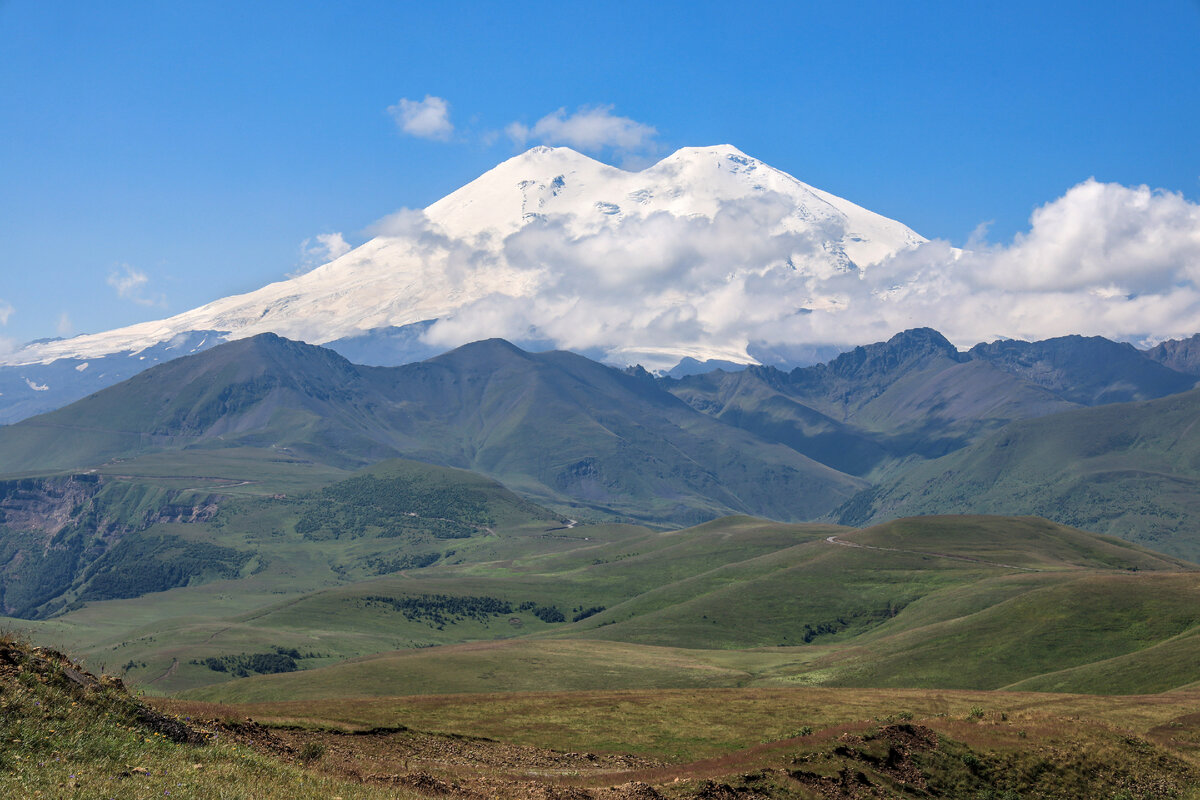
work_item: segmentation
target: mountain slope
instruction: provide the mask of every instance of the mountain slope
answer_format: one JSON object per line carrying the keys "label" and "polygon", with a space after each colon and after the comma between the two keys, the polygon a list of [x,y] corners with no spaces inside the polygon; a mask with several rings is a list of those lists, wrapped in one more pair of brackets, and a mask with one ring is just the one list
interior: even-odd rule
{"label": "mountain slope", "polygon": [[1200,417],[1200,390],[1154,400],[1081,409],[1036,419],[1015,422],[971,446],[913,468],[851,500],[834,515],[846,525],[898,516],[937,513],[1010,513],[1035,514],[1067,524],[1117,536],[1186,558],[1200,557],[1200,432],[1195,423]]}
{"label": "mountain slope", "polygon": [[336,464],[353,464],[395,453],[380,441],[385,438],[370,418],[370,407],[382,401],[356,367],[330,351],[264,334],[160,365],[62,409],[0,429],[0,473],[39,472],[93,466],[115,456],[128,457],[144,452],[208,443],[218,446],[286,446],[292,444]]}
{"label": "mountain slope", "polygon": [[649,375],[631,376],[564,351],[531,355],[502,340],[474,343],[427,362],[392,368],[358,367],[327,350],[263,334],[159,366],[61,410],[0,429],[0,473],[31,473],[82,468],[155,450],[203,447],[284,448],[320,462],[345,468],[399,455],[481,471],[540,499],[650,520],[694,522],[732,511],[794,519],[820,516],[866,485],[793,451],[701,414],[661,389]]}
{"label": "mountain slope", "polygon": [[[636,518],[706,519],[726,509],[791,519],[810,517],[831,498],[853,490],[856,481],[782,446],[769,443],[696,412],[659,388],[650,375],[628,375],[567,352],[528,354],[501,340],[471,344],[429,361],[379,373],[390,381],[386,392],[401,413],[393,424],[410,432],[412,453],[427,460],[441,460],[494,475],[519,490],[548,499],[567,496],[595,508],[617,508]],[[686,518],[688,506],[705,510]],[[406,411],[421,408],[419,416]]]}
{"label": "mountain slope", "polygon": [[1180,340],[1167,340],[1144,352],[1147,357],[1169,368],[1193,377],[1200,377],[1200,333],[1186,339]]}
{"label": "mountain slope", "polygon": [[695,408],[789,446],[851,474],[864,475],[887,461],[911,456],[934,457],[950,452],[1013,420],[1044,415],[1073,408],[1076,404],[1023,378],[960,352],[938,332],[926,328],[901,332],[886,342],[855,348],[825,364],[783,372],[770,367],[752,367],[737,373],[714,372],[663,383],[665,387]]}

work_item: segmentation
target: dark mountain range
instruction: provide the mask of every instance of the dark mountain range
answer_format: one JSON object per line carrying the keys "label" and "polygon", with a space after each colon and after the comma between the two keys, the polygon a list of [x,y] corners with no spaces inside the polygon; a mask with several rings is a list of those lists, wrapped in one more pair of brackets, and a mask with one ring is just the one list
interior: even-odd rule
{"label": "dark mountain range", "polygon": [[1195,377],[1200,377],[1200,334],[1196,334],[1191,337],[1181,340],[1167,340],[1146,351],[1145,355],[1151,359],[1173,370]]}
{"label": "dark mountain range", "polygon": [[664,387],[697,409],[793,448],[850,474],[863,475],[909,457],[935,458],[956,450],[1013,421],[1040,417],[1085,406],[1161,397],[1191,389],[1196,379],[1163,365],[1129,345],[1095,337],[1070,336],[1038,342],[1000,341],[961,352],[934,329],[912,329],[885,342],[856,348],[824,364],[784,372],[771,367],[752,367],[740,372],[716,371],[675,380],[664,379]]}
{"label": "dark mountain range", "polygon": [[828,363],[786,372],[769,367],[753,367],[738,373],[717,372],[665,382],[666,387],[695,408],[787,445],[851,474],[864,475],[886,462],[911,456],[936,457],[962,447],[981,434],[1014,420],[1039,416],[1073,408],[1078,405],[1031,382],[960,352],[935,330],[917,329],[901,333],[886,342],[853,349]]}
{"label": "dark mountain range", "polygon": [[[860,522],[899,513],[970,511],[1037,513],[1087,528],[1089,520],[1012,496],[991,505],[959,507],[942,492],[926,492],[920,507],[895,495],[933,470],[924,461],[966,454],[1011,423],[1052,416],[1123,398],[1153,398],[1190,388],[1195,380],[1130,347],[1096,338],[1067,337],[1039,342],[999,342],[960,352],[935,330],[914,329],[877,344],[856,348],[824,364],[785,372],[768,366],[657,380],[640,368],[619,371],[569,352],[530,353],[501,340],[478,342],[422,362],[398,367],[356,366],[332,351],[263,334],[162,364],[68,407],[0,429],[0,473],[32,475],[77,470],[154,451],[230,447],[277,448],[337,468],[356,468],[395,456],[475,470],[543,502],[640,520],[685,524],[736,511],[787,520],[813,519],[840,507],[866,487],[865,477],[881,484],[839,511],[846,521]],[[1127,522],[1104,524],[1103,530],[1119,534]],[[1104,422],[1120,431],[1123,417]],[[1141,536],[1146,527],[1140,522],[1129,530]]]}
{"label": "dark mountain range", "polygon": [[27,473],[78,469],[156,450],[203,447],[284,447],[322,463],[354,467],[397,455],[482,471],[532,496],[638,518],[685,522],[738,510],[792,520],[826,513],[863,487],[863,483],[798,453],[697,412],[661,388],[648,374],[629,375],[565,351],[530,354],[498,339],[472,344],[425,362],[394,368],[357,367],[331,351],[264,334],[161,365],[65,408],[0,429],[0,472]]}
{"label": "dark mountain range", "polygon": [[1004,340],[974,346],[968,353],[973,358],[985,360],[1004,370],[1045,388],[1070,401],[1089,406],[1157,398],[1194,388],[1195,379],[1163,364],[1126,343],[1117,343],[1101,337],[1066,336],[1032,343],[1015,340]]}

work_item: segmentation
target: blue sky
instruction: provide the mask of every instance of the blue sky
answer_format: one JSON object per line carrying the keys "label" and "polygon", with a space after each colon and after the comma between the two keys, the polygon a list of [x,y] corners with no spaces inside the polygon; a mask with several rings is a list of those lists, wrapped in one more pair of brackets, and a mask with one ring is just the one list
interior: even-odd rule
{"label": "blue sky", "polygon": [[[1031,212],[1087,179],[1164,189],[1200,199],[1200,5],[1191,1],[966,4],[959,2],[725,3],[258,3],[0,2],[0,338],[10,341],[101,330],[176,312],[283,277],[303,265],[302,243],[336,231],[358,245],[370,224],[398,208],[425,206],[521,149],[507,132],[515,122],[530,129],[560,108],[567,119],[583,110],[625,120],[637,143],[621,148],[598,146],[590,154],[618,163],[646,163],[681,146],[728,142],[800,179],[905,223],[924,235],[962,244],[979,223],[992,222],[988,237],[1002,244],[1027,227]],[[445,125],[403,131],[401,101],[445,100]],[[565,134],[548,124],[543,139]]]}

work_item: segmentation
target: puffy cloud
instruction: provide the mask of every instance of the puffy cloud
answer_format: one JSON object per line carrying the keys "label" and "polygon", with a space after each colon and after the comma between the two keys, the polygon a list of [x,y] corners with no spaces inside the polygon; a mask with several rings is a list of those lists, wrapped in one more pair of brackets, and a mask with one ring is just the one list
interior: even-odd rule
{"label": "puffy cloud", "polygon": [[149,282],[148,276],[143,272],[123,263],[119,268],[111,271],[107,279],[107,283],[116,290],[120,298],[129,300],[140,305],[151,306],[165,306],[165,296],[161,294],[149,294],[145,291]]}
{"label": "puffy cloud", "polygon": [[441,319],[424,335],[428,343],[449,346],[491,336],[554,342],[555,346],[606,354],[611,361],[671,367],[680,352],[745,360],[746,347],[761,351],[820,345],[851,345],[886,339],[902,328],[934,326],[962,347],[1003,337],[1037,339],[1069,334],[1102,335],[1143,345],[1200,331],[1200,207],[1179,195],[1088,180],[1032,213],[1029,230],[1006,245],[987,244],[981,227],[967,251],[934,240],[864,269],[830,258],[828,242],[841,240],[840,229],[814,229],[796,234],[780,224],[790,209],[783,197],[768,194],[722,204],[712,217],[678,217],[665,213],[617,218],[598,228],[579,226],[574,218],[552,216],[534,221],[505,239],[499,248],[453,241],[434,229],[420,212],[405,212],[384,222],[388,233],[420,241],[461,277],[479,270],[510,271],[515,290],[495,291]]}
{"label": "puffy cloud", "polygon": [[531,127],[515,121],[506,127],[506,132],[517,146],[524,146],[532,141],[550,145],[566,145],[582,151],[596,151],[608,148],[624,151],[636,151],[651,145],[658,132],[655,128],[626,117],[612,115],[613,106],[580,107],[575,113],[568,115],[565,108],[561,108],[541,118]]}
{"label": "puffy cloud", "polygon": [[1178,194],[1087,180],[1032,213],[1029,231],[1018,235],[1006,247],[980,243],[961,254],[935,242],[901,254],[864,276],[863,286],[872,292],[865,304],[893,324],[910,319],[937,327],[962,346],[1003,336],[1032,339],[1076,333],[1122,339],[1141,344],[1200,332],[1200,207]]}
{"label": "puffy cloud", "polygon": [[424,99],[419,101],[402,98],[397,104],[387,107],[389,112],[402,132],[416,137],[443,141],[448,140],[454,131],[454,127],[449,118],[449,104],[445,99],[427,94]]}
{"label": "puffy cloud", "polygon": [[1036,209],[1031,218],[1031,231],[1016,237],[1012,245],[992,254],[992,263],[981,271],[980,279],[989,285],[1019,290],[1074,291],[1113,286],[1128,294],[1161,291],[1200,277],[1200,206],[1188,202],[1182,195],[1150,190],[1147,186],[1129,187],[1088,180],[1070,189],[1062,198]]}
{"label": "puffy cloud", "polygon": [[[840,238],[842,232],[816,229],[799,233],[782,230],[780,223],[792,209],[780,195],[765,194],[725,203],[710,217],[678,217],[666,212],[623,218],[590,233],[573,233],[572,219],[552,216],[530,224],[503,240],[501,251],[502,267],[526,278],[510,281],[531,291],[518,295],[494,292],[439,321],[425,335],[430,344],[447,346],[496,335],[521,340],[548,340],[561,347],[584,351],[603,350],[615,360],[640,360],[652,366],[672,366],[674,361],[658,363],[653,353],[659,349],[694,351],[701,357],[714,350],[729,358],[745,352],[750,329],[800,313],[797,307],[818,302],[811,290],[821,271],[808,265],[826,265],[821,244],[826,237]],[[488,255],[459,254],[458,263],[487,263]],[[411,228],[394,231],[411,236]]]}

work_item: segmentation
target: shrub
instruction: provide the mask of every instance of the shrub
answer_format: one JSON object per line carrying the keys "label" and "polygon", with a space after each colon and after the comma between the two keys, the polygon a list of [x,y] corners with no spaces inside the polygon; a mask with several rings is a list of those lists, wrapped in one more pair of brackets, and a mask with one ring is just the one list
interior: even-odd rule
{"label": "shrub", "polygon": [[325,745],[318,742],[310,742],[305,743],[301,748],[298,754],[298,758],[302,763],[309,764],[322,758],[325,753],[326,749]]}

